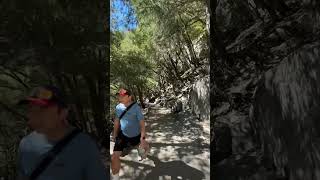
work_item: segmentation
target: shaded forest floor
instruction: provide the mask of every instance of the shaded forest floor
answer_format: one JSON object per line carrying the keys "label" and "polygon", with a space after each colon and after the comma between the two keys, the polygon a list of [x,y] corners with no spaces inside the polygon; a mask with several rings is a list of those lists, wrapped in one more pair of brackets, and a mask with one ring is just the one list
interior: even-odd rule
{"label": "shaded forest floor", "polygon": [[[145,116],[147,129],[147,139],[150,143],[151,149],[147,158],[139,162],[140,158],[136,149],[135,149],[128,155],[121,160],[120,178],[124,180],[156,180],[160,179],[164,180],[171,179],[187,179],[191,180],[210,179],[210,161],[209,150],[210,144],[209,140],[210,136],[210,129],[209,122],[202,122],[198,120],[188,112],[181,112],[177,114],[170,113],[170,109],[163,108],[157,105],[151,105],[148,112]],[[110,145],[111,149],[110,152],[112,155],[112,151],[114,143],[112,141]]]}

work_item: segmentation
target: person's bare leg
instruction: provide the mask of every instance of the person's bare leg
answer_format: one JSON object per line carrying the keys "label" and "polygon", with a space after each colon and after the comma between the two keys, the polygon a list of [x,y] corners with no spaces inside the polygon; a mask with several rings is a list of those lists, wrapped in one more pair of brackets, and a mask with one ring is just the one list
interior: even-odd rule
{"label": "person's bare leg", "polygon": [[114,175],[119,173],[121,165],[120,163],[120,159],[121,151],[114,151],[112,155],[111,162],[112,160],[111,164],[112,174]]}

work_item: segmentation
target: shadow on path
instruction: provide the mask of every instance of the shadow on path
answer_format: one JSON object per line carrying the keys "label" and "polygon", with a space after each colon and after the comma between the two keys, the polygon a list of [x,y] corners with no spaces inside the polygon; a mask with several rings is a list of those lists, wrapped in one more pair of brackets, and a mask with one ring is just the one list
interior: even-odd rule
{"label": "shadow on path", "polygon": [[155,166],[155,167],[132,161],[122,160],[122,162],[136,169],[140,168],[138,167],[143,167],[144,171],[151,170],[150,172],[145,175],[141,173],[140,174],[139,176],[134,179],[137,180],[157,180],[161,177],[168,176],[173,180],[200,180],[205,178],[205,176],[203,172],[188,165],[184,162],[179,160],[165,162],[161,161],[156,157],[152,156],[148,156],[148,158],[154,162]]}
{"label": "shadow on path", "polygon": [[210,157],[209,152],[210,148],[209,139],[209,134],[203,132],[202,124],[203,122],[198,121],[190,112],[183,112],[176,114],[172,114],[167,108],[155,107],[150,109],[146,119],[146,124],[147,140],[149,141],[151,149],[147,159],[140,161],[139,160],[138,152],[135,150],[127,156],[121,159],[122,166],[121,164],[120,178],[124,180],[182,180],[195,180],[210,179]]}

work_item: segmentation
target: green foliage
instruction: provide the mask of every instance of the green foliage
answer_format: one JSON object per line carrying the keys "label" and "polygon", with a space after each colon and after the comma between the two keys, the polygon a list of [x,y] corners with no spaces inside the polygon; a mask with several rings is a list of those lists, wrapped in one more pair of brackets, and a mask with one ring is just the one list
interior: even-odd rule
{"label": "green foliage", "polygon": [[[136,96],[140,96],[137,91],[140,89],[144,92],[148,91],[150,89],[154,88],[156,84],[154,79],[155,77],[153,71],[154,67],[153,60],[153,48],[149,37],[147,32],[141,29],[137,29],[133,31],[123,32],[113,32],[112,36],[111,57],[111,70],[111,93],[115,93],[121,87],[125,87],[130,89],[134,92]],[[116,103],[115,99],[110,103]],[[114,104],[110,107],[114,107]]]}
{"label": "green foliage", "polygon": [[[66,92],[73,105],[70,118],[73,123],[92,134],[102,139],[107,139],[108,133],[111,123],[107,121],[109,104],[107,104],[109,96],[107,85],[109,64],[108,59],[109,55],[108,46],[108,23],[107,18],[109,10],[107,2],[74,0],[68,1],[57,0],[43,1],[35,0],[20,2],[14,1],[1,1],[0,6],[0,19],[2,23],[0,27],[0,42],[1,46],[0,55],[0,117],[9,121],[1,121],[0,136],[0,150],[6,147],[14,149],[22,136],[26,134],[26,126],[24,117],[25,111],[14,104],[33,87],[42,84],[54,84]],[[6,171],[1,171],[0,177],[5,177],[9,179],[15,179],[14,171],[15,167],[15,159],[11,159],[16,156],[15,151],[6,151],[6,153],[0,153],[0,159],[10,159],[4,167],[0,162],[1,170],[5,167]],[[88,121],[95,123],[90,123],[90,127],[86,126]],[[91,131],[95,125],[97,131]],[[11,141],[4,141],[9,137]]]}
{"label": "green foliage", "polygon": [[199,56],[206,53],[202,51],[207,51],[206,42],[207,33],[206,26],[207,17],[206,10],[205,1],[198,0],[176,1],[171,1],[123,0],[124,3],[131,5],[131,15],[134,11],[138,24],[138,28],[132,31],[122,32],[113,32],[112,36],[111,59],[111,81],[115,89],[124,86],[130,88],[134,91],[142,88],[144,92],[148,92],[154,89],[160,90],[160,87],[165,88],[160,84],[173,84],[174,88],[178,88],[179,86],[192,78],[188,76],[180,77],[187,71],[191,72],[190,75],[194,77],[194,70],[206,61],[206,56]]}
{"label": "green foliage", "polygon": [[155,63],[159,69],[157,71],[158,76],[165,77],[165,81],[171,83],[175,86],[177,80],[184,84],[185,79],[181,79],[182,74],[190,69],[199,67],[207,59],[199,56],[202,50],[207,50],[206,43],[206,38],[202,37],[207,37],[206,22],[207,18],[205,2],[196,0],[178,1],[157,1],[133,0],[131,2],[137,14],[140,29],[148,29],[150,40],[150,44],[153,44],[154,58]]}

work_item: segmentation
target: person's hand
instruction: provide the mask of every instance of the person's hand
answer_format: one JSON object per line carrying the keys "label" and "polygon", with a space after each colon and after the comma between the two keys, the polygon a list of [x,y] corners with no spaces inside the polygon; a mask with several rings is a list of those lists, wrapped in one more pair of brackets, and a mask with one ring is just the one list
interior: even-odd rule
{"label": "person's hand", "polygon": [[[139,146],[140,151],[142,152],[140,152],[139,153],[141,157],[141,160],[147,157],[147,155],[150,149],[148,142],[145,140],[143,138]],[[144,150],[142,151],[141,151],[142,148]]]}
{"label": "person's hand", "polygon": [[143,148],[147,146],[147,141],[145,139],[141,138],[140,140],[140,144]]}
{"label": "person's hand", "polygon": [[143,136],[140,138],[140,142],[144,142],[145,140],[145,136]]}

